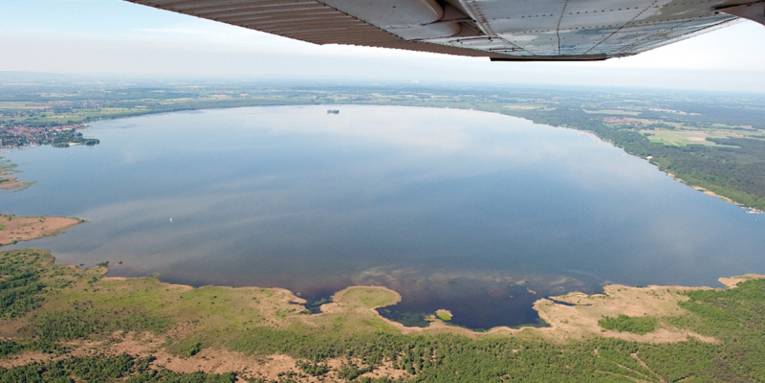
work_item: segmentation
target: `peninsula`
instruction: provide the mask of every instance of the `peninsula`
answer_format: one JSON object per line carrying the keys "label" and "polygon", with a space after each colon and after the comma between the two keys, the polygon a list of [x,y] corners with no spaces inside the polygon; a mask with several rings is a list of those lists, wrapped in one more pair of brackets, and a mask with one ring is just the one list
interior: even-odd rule
{"label": "peninsula", "polygon": [[31,184],[16,177],[15,172],[16,165],[11,162],[0,157],[0,191],[16,191],[21,190],[29,186]]}
{"label": "peninsula", "polygon": [[26,241],[57,234],[83,222],[80,218],[67,217],[45,216],[20,216],[4,214],[0,214],[0,246],[12,244],[22,241]]}

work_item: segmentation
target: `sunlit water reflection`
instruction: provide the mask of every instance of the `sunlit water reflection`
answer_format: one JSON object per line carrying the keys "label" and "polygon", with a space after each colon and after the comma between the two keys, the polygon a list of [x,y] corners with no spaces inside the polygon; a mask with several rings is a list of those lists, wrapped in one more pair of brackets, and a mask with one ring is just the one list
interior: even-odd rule
{"label": "sunlit water reflection", "polygon": [[765,271],[765,224],[761,218],[675,182],[645,162],[584,133],[483,112],[403,107],[343,106],[339,115],[328,115],[324,106],[229,109],[156,115],[95,123],[86,134],[101,139],[99,146],[62,149],[36,147],[6,153],[23,170],[22,177],[38,183],[25,191],[0,194],[2,210],[18,214],[51,214],[81,216],[89,221],[65,234],[24,244],[52,249],[61,262],[93,264],[111,260],[113,275],[159,274],[163,280],[195,284],[282,286],[316,300],[350,284],[383,284],[401,292],[404,300],[385,314],[420,324],[422,316],[442,307],[453,311],[455,323],[476,328],[537,322],[531,303],[539,297],[574,290],[594,291],[607,281],[635,284],[660,283],[712,284],[721,275]]}

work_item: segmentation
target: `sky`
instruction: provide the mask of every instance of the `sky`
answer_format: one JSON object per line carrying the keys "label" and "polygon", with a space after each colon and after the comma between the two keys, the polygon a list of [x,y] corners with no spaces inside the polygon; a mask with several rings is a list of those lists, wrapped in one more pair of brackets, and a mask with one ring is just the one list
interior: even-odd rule
{"label": "sky", "polygon": [[586,63],[491,62],[484,58],[470,58],[375,48],[332,45],[321,46],[116,0],[1,0],[0,5],[0,71],[20,71],[134,78],[172,79],[315,80],[332,80],[395,83],[449,84],[464,83],[507,85],[636,87],[765,93],[765,50],[761,49],[765,36],[765,27],[749,21],[742,21],[731,26],[631,57]]}

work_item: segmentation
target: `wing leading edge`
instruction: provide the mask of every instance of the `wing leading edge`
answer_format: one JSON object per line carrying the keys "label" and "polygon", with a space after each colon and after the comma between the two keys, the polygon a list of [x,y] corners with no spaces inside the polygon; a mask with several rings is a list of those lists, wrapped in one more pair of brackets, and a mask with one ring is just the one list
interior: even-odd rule
{"label": "wing leading edge", "polygon": [[742,16],[762,23],[765,18],[765,1],[703,0],[127,0],[137,3],[319,44],[347,44],[490,58],[496,61],[584,61],[629,56],[727,25]]}

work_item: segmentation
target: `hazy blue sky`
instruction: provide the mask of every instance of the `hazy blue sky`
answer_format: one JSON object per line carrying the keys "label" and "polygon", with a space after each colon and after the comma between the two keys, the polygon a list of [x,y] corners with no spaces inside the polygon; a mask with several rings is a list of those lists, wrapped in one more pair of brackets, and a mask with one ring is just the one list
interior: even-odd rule
{"label": "hazy blue sky", "polygon": [[633,57],[597,63],[492,63],[485,59],[468,58],[360,47],[320,46],[115,0],[0,0],[0,71],[28,71],[87,74],[116,74],[125,76],[239,78],[247,79],[314,78],[374,81],[437,82],[447,83],[459,80],[467,82],[509,84],[629,86],[765,92],[765,27],[747,21]]}

